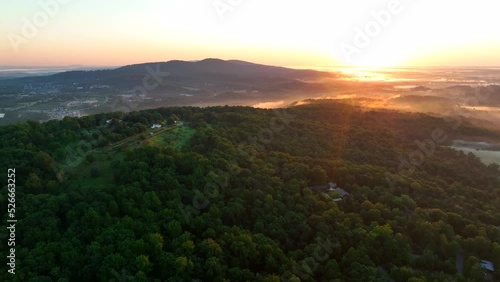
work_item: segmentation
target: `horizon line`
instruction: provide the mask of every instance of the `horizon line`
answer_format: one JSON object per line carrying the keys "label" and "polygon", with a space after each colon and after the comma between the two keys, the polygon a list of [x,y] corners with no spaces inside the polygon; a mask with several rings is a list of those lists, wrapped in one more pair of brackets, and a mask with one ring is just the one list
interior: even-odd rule
{"label": "horizon line", "polygon": [[81,68],[99,68],[103,69],[110,68],[117,68],[127,66],[143,64],[166,63],[172,61],[197,62],[209,59],[215,59],[225,61],[241,61],[256,64],[279,67],[290,68],[297,68],[301,69],[310,68],[343,68],[366,69],[387,69],[410,68],[500,68],[500,65],[410,65],[388,66],[367,66],[345,65],[334,65],[336,64],[328,65],[280,65],[261,63],[256,63],[239,59],[230,59],[226,60],[212,57],[207,57],[207,58],[195,60],[188,60],[174,59],[163,61],[152,61],[146,62],[128,63],[117,65],[96,65],[88,64],[90,65],[82,64],[56,65],[52,66],[46,65],[0,65],[0,67],[5,69],[10,68],[43,68],[47,69],[68,68],[72,68],[76,69]]}

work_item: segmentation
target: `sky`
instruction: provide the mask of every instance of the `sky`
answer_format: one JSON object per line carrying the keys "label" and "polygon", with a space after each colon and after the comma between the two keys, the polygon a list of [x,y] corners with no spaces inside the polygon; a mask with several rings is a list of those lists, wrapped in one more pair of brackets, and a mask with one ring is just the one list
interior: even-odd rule
{"label": "sky", "polygon": [[455,1],[449,0],[281,0],[83,0],[46,0],[30,1],[0,0],[0,65],[19,66],[64,66],[73,65],[96,66],[118,66],[146,62],[153,62],[173,60],[198,60],[206,58],[237,59],[272,65],[308,67],[317,66],[395,67],[402,66],[500,66],[500,18],[497,13],[500,3],[496,0]]}

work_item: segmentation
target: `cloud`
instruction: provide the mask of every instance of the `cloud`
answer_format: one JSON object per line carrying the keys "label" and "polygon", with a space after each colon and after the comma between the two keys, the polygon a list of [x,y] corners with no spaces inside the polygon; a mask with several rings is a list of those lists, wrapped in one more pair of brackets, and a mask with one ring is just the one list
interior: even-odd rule
{"label": "cloud", "polygon": [[276,108],[283,105],[284,104],[284,100],[279,100],[281,101],[265,102],[259,103],[252,106],[252,107],[259,108]]}

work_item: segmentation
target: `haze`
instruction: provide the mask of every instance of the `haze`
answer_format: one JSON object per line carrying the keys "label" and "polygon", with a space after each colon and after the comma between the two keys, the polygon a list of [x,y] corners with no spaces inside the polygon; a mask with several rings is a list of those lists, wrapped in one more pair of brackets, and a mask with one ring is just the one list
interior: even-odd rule
{"label": "haze", "polygon": [[[144,1],[66,1],[44,0],[39,3],[34,1],[5,1],[0,1],[2,8],[0,12],[2,36],[0,40],[0,65],[27,66],[64,66],[71,65],[102,66],[117,66],[145,62],[167,61],[172,59],[195,60],[211,57],[226,59],[238,59],[271,65],[294,66],[347,65],[363,67],[411,66],[491,66],[500,65],[500,57],[496,51],[500,48],[500,37],[496,27],[500,26],[500,19],[497,15],[497,1],[490,0],[474,1],[387,1],[266,1],[262,0],[244,1],[183,1],[179,0],[165,1],[154,0]],[[369,27],[375,35],[369,38],[369,42],[348,59],[341,44],[349,44],[353,46],[357,30],[365,31],[376,14],[387,10],[391,4],[396,9],[377,32],[377,27]],[[45,11],[40,3],[57,3],[46,23],[40,13]],[[22,34],[28,22],[35,25],[35,31],[28,34]]]}

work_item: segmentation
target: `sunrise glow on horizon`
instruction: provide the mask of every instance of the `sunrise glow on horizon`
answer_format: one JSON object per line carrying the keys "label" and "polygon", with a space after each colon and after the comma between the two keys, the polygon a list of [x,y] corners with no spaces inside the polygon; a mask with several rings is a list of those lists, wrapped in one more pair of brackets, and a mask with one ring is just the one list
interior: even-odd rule
{"label": "sunrise glow on horizon", "polygon": [[263,64],[287,66],[327,66],[384,67],[413,66],[500,66],[500,35],[497,30],[500,20],[497,15],[497,1],[483,0],[473,2],[441,1],[378,0],[374,1],[282,1],[246,0],[170,1],[110,1],[42,0],[26,2],[0,1],[2,5],[1,15],[0,65],[21,66],[62,66],[66,65],[115,66],[139,63],[174,60],[199,60],[205,58],[238,59]]}

